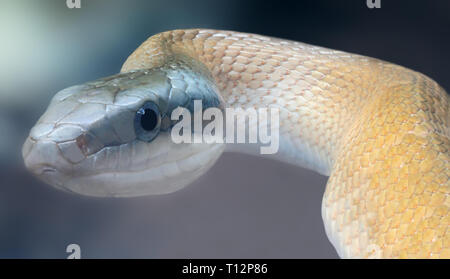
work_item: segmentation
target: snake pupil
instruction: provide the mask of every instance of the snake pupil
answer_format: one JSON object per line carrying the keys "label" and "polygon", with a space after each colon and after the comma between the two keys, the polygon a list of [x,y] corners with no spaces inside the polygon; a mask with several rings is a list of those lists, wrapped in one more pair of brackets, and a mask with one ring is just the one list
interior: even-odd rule
{"label": "snake pupil", "polygon": [[155,111],[151,109],[145,109],[144,112],[141,117],[140,122],[142,128],[147,131],[152,131],[157,125],[158,121],[158,117]]}

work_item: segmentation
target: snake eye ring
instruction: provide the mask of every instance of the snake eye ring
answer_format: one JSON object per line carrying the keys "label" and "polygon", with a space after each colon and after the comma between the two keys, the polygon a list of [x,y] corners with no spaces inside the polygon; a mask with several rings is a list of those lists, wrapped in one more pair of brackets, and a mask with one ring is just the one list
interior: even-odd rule
{"label": "snake eye ring", "polygon": [[143,141],[150,142],[159,134],[161,122],[161,117],[158,106],[152,102],[146,102],[136,113],[134,120],[134,128],[137,139]]}

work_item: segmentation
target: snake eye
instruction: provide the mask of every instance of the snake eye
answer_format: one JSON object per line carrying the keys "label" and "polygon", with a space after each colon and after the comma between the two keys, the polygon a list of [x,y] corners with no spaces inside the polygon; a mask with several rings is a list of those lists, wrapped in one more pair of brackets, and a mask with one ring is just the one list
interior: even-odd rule
{"label": "snake eye", "polygon": [[147,102],[137,111],[135,116],[134,123],[134,127],[137,139],[144,141],[150,142],[158,135],[160,128],[161,120],[161,116],[158,107],[155,103],[151,102]]}

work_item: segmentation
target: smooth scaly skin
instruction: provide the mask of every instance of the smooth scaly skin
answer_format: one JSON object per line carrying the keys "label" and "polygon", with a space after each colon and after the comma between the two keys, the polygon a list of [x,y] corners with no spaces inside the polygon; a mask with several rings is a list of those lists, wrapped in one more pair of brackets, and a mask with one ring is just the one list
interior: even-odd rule
{"label": "smooth scaly skin", "polygon": [[187,55],[203,63],[213,76],[228,107],[260,107],[275,106],[281,109],[280,121],[283,143],[280,147],[279,159],[307,167],[330,176],[323,201],[322,214],[328,236],[341,257],[430,258],[450,258],[450,238],[447,232],[449,225],[450,187],[449,154],[450,120],[449,97],[439,85],[428,77],[405,68],[375,59],[295,42],[233,32],[208,30],[175,30],[153,36],[140,46],[128,59],[121,72],[162,66],[170,58]]}

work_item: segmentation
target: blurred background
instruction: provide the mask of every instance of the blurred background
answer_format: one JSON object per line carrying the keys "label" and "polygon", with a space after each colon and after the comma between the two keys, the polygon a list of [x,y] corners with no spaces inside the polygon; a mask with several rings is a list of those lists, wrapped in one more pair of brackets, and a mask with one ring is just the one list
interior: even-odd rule
{"label": "blurred background", "polygon": [[284,38],[370,56],[393,62],[427,74],[449,91],[450,45],[450,0],[421,1],[381,1],[381,9],[367,9],[366,0],[327,1],[321,0],[292,1],[186,0],[81,0],[81,9],[68,9],[65,0],[0,0],[0,258],[66,258],[66,245],[73,243],[80,245],[82,258],[210,258],[336,258],[337,254],[325,235],[320,212],[326,178],[310,171],[268,160],[235,154],[225,154],[209,172],[184,190],[171,195],[128,199],[105,199],[82,197],[61,192],[41,183],[24,170],[20,150],[29,130],[44,111],[53,95],[65,87],[117,73],[128,55],[152,34],[171,29],[198,27],[242,31]]}

